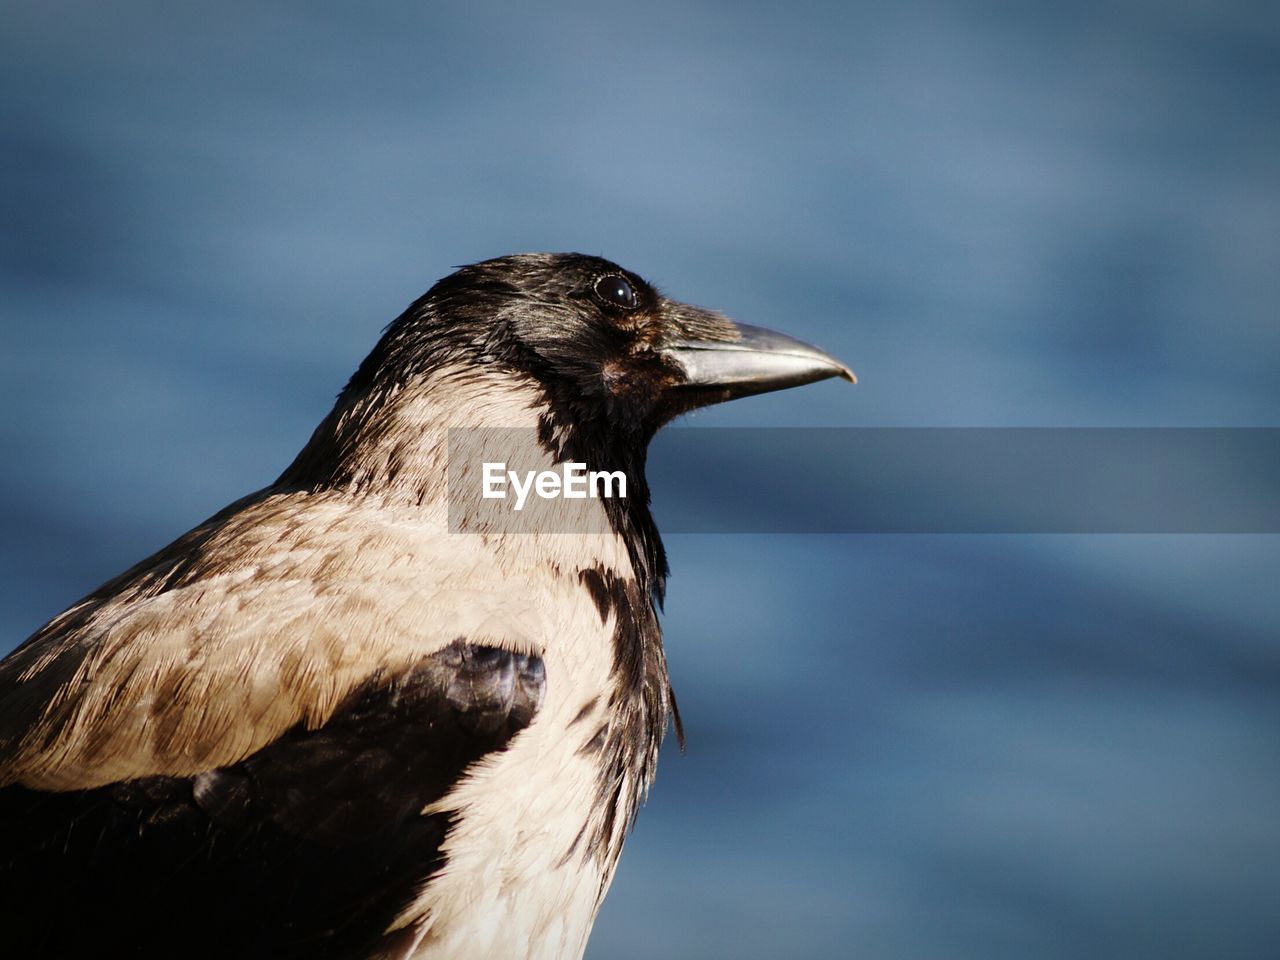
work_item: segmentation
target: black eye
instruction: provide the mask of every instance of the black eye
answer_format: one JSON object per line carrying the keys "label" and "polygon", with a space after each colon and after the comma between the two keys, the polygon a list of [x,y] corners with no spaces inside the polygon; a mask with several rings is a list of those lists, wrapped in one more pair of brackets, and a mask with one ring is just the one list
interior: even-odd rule
{"label": "black eye", "polygon": [[638,300],[635,292],[629,281],[620,275],[608,275],[597,280],[594,286],[594,290],[597,296],[610,305],[625,310],[634,310],[638,305]]}

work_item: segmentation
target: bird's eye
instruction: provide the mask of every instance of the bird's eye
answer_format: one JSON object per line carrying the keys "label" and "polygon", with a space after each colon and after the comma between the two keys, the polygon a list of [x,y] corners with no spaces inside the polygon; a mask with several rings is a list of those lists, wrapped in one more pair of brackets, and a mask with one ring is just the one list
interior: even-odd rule
{"label": "bird's eye", "polygon": [[638,305],[638,299],[632,286],[626,278],[618,275],[608,275],[597,280],[594,286],[595,293],[608,305],[624,310],[634,310]]}

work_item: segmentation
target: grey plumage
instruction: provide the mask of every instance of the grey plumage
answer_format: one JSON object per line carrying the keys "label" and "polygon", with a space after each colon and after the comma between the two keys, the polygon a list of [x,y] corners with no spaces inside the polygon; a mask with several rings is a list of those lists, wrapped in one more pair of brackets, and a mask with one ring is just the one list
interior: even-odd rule
{"label": "grey plumage", "polygon": [[[673,705],[656,613],[667,571],[642,476],[646,444],[662,423],[698,405],[849,373],[817,350],[664,298],[635,275],[599,258],[545,254],[505,258],[468,267],[440,282],[389,328],[304,449],[275,484],[232,505],[51,620],[0,665],[0,924],[33,954],[74,957],[87,948],[148,956],[185,956],[300,957],[580,957],[635,812],[649,785]],[[623,470],[632,484],[628,499],[587,501],[600,523],[576,533],[509,535],[495,524],[450,533],[446,473],[450,427],[520,427],[529,459],[549,467],[569,458]]]}

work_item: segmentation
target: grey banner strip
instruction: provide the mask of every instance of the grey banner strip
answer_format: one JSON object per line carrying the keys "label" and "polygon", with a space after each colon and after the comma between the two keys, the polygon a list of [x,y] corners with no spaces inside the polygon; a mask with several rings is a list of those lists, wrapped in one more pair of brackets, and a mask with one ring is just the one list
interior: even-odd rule
{"label": "grey banner strip", "polygon": [[[650,450],[648,476],[660,530],[669,533],[1280,533],[1280,428],[675,428],[659,433]],[[449,434],[449,520],[455,532],[605,533],[619,505],[606,503],[618,495],[644,496],[634,478],[623,478],[616,463],[557,464],[533,429],[450,429]],[[547,476],[549,497],[529,478],[556,471],[562,476]]]}

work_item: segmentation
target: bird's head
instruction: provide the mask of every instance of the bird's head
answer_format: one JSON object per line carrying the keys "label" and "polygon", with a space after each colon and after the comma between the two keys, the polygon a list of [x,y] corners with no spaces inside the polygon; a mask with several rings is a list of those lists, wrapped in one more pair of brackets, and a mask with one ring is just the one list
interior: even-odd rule
{"label": "bird's head", "polygon": [[645,445],[657,429],[676,416],[704,405],[835,377],[855,380],[849,368],[821,350],[782,334],[733,322],[719,313],[668,299],[638,275],[602,258],[577,254],[524,254],[499,258],[464,267],[442,280],[396,320],[350,382],[347,394],[384,390],[445,367],[471,369],[484,378],[524,378],[538,384],[557,420]]}
{"label": "bird's head", "polygon": [[779,333],[736,323],[717,313],[668,299],[637,275],[607,260],[578,254],[527,254],[503,257],[464,267],[439,282],[386,329],[301,453],[277,481],[277,488],[388,495],[419,504],[437,502],[449,492],[445,474],[460,462],[479,467],[475,447],[457,458],[446,452],[446,435],[458,428],[471,441],[479,433],[484,443],[496,428],[518,427],[512,459],[526,455],[546,465],[576,461],[607,471],[620,470],[630,481],[627,499],[599,501],[607,521],[634,553],[633,565],[659,596],[666,563],[650,512],[644,465],[648,443],[656,430],[676,416],[702,406],[833,377],[855,380],[847,366],[817,348]]}

